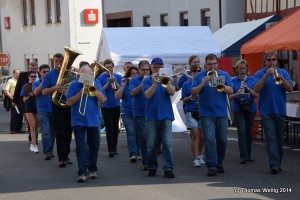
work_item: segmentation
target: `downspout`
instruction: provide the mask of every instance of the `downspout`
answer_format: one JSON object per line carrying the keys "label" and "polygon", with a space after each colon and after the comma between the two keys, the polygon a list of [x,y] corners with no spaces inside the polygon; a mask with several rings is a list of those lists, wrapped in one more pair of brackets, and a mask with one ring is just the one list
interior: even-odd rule
{"label": "downspout", "polygon": [[103,27],[102,28],[106,27],[105,11],[104,13],[105,10],[105,5],[104,1],[106,0],[102,0],[102,25]]}
{"label": "downspout", "polygon": [[222,26],[222,11],[221,0],[219,0],[219,17],[220,29]]}

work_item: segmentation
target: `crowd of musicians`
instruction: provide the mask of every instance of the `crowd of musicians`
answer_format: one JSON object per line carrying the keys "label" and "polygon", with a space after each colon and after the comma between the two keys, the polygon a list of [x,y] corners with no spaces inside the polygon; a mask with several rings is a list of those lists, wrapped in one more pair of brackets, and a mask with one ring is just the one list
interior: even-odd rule
{"label": "crowd of musicians", "polygon": [[[237,127],[240,156],[240,165],[255,161],[251,151],[253,121],[258,107],[266,139],[270,173],[277,174],[282,170],[281,165],[283,154],[283,140],[286,111],[286,92],[292,92],[292,84],[288,72],[278,67],[278,53],[274,51],[267,51],[264,55],[264,67],[252,76],[248,73],[248,65],[246,60],[240,59],[235,66],[236,77],[232,77],[226,72],[218,69],[218,57],[213,54],[206,55],[204,67],[200,67],[200,58],[194,54],[188,59],[189,70],[184,70],[180,76],[161,76],[160,71],[165,65],[161,58],[153,58],[150,64],[147,60],[141,60],[136,68],[130,61],[124,64],[124,77],[114,72],[114,62],[108,58],[97,67],[83,61],[79,65],[79,77],[87,76],[93,78],[92,84],[75,79],[65,85],[57,83],[64,60],[64,56],[58,53],[53,56],[54,70],[45,64],[38,67],[37,63],[31,62],[28,68],[28,72],[22,72],[15,81],[15,90],[13,95],[9,95],[10,82],[6,87],[5,92],[12,98],[12,127],[20,126],[20,117],[24,113],[30,136],[30,151],[38,154],[38,127],[41,127],[42,150],[45,160],[49,160],[55,157],[53,150],[56,142],[57,155],[60,167],[65,167],[73,162],[69,158],[72,132],[74,132],[76,147],[76,155],[78,166],[78,182],[85,182],[88,178],[93,179],[97,178],[97,163],[100,141],[101,120],[105,123],[108,156],[113,159],[118,153],[119,118],[121,118],[126,131],[129,161],[134,163],[141,159],[143,169],[151,177],[156,175],[158,167],[157,156],[157,150],[161,148],[162,156],[162,167],[165,178],[174,178],[173,165],[172,124],[174,117],[171,98],[181,88],[186,127],[190,131],[191,139],[190,147],[193,167],[199,167],[205,164],[207,168],[207,176],[213,176],[225,172],[223,162],[226,152],[229,114],[227,105],[231,104],[234,115],[234,123]],[[53,93],[59,93],[65,102],[63,106],[52,101]],[[103,73],[97,74],[99,67],[105,69]]]}

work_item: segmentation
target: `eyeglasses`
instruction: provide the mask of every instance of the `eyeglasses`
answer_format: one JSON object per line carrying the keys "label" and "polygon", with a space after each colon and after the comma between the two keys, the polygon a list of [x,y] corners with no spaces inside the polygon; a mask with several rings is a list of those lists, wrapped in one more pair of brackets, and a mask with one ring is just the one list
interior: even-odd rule
{"label": "eyeglasses", "polygon": [[212,66],[217,66],[219,64],[217,63],[209,63],[205,65]]}
{"label": "eyeglasses", "polygon": [[276,58],[272,58],[270,59],[266,59],[268,62],[275,61],[278,59]]}
{"label": "eyeglasses", "polygon": [[143,71],[149,71],[151,69],[140,69]]}
{"label": "eyeglasses", "polygon": [[240,67],[237,69],[244,70],[248,68],[245,67]]}
{"label": "eyeglasses", "polygon": [[38,76],[29,76],[32,78],[36,78]]}
{"label": "eyeglasses", "polygon": [[42,71],[42,73],[46,73],[50,71]]}

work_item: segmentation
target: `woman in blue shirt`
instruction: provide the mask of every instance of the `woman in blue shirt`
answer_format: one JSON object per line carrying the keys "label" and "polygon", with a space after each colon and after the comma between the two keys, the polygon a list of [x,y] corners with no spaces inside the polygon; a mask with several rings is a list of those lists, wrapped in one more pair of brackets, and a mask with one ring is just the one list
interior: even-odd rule
{"label": "woman in blue shirt", "polygon": [[252,76],[248,75],[248,65],[246,60],[241,59],[237,62],[235,66],[235,70],[237,74],[232,80],[233,86],[233,90],[234,94],[230,95],[230,100],[233,100],[232,111],[233,109],[235,122],[237,128],[238,134],[238,139],[240,155],[240,164],[245,164],[249,161],[253,161],[251,153],[252,137],[252,133],[253,123],[256,111],[256,104],[253,99],[258,97],[258,94],[253,91],[253,84],[254,80]]}
{"label": "woman in blue shirt", "polygon": [[130,67],[125,73],[125,75],[121,82],[121,86],[117,92],[115,94],[116,99],[122,99],[121,106],[121,117],[124,124],[127,135],[127,141],[130,160],[133,163],[137,161],[137,157],[139,154],[139,152],[136,139],[137,137],[135,126],[135,121],[134,121],[132,105],[132,98],[133,98],[130,94],[129,86],[129,82],[130,80],[138,75],[138,69],[135,67]]}
{"label": "woman in blue shirt", "polygon": [[29,83],[25,84],[22,89],[20,96],[22,96],[25,104],[25,109],[24,113],[29,125],[29,127],[31,139],[30,151],[36,153],[40,152],[38,151],[37,140],[36,142],[38,132],[37,131],[39,124],[37,113],[36,100],[34,93],[33,95],[32,87],[32,83],[36,80],[37,76],[36,77],[36,72],[32,71],[29,71],[28,74]]}

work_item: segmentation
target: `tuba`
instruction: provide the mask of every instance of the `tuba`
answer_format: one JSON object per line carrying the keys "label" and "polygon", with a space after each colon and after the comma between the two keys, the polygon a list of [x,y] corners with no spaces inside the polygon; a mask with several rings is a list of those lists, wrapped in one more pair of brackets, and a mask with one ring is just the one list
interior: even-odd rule
{"label": "tuba", "polygon": [[207,72],[207,76],[210,76],[209,85],[211,87],[215,87],[218,92],[223,92],[225,89],[225,85],[220,83],[214,86],[215,82],[214,78],[219,76],[218,75],[218,74],[216,70],[212,70]]}
{"label": "tuba", "polygon": [[55,91],[52,95],[52,102],[56,105],[60,107],[67,107],[66,102],[66,93],[69,86],[72,81],[78,79],[78,73],[76,73],[74,68],[72,68],[72,64],[78,55],[82,55],[82,53],[68,47],[64,47],[65,52],[64,54],[64,58],[56,84],[58,85],[62,85],[64,87],[64,91],[62,92]]}

